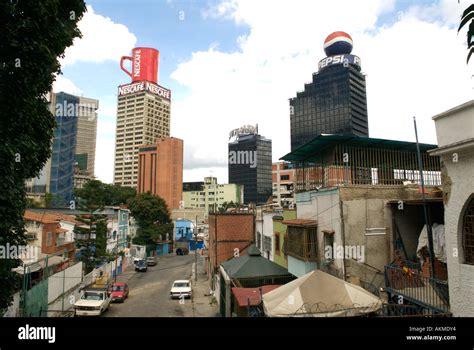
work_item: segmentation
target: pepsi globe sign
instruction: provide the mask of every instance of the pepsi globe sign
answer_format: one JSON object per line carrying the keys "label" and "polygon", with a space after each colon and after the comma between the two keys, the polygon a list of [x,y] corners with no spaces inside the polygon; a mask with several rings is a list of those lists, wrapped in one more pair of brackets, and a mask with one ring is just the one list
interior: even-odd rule
{"label": "pepsi globe sign", "polygon": [[332,33],[325,39],[324,44],[324,50],[327,56],[339,55],[346,54],[351,54],[353,46],[353,41],[350,35],[345,32],[338,31]]}
{"label": "pepsi globe sign", "polygon": [[359,67],[361,66],[361,61],[359,57],[354,55],[346,54],[342,54],[338,55],[335,55],[327,57],[319,61],[318,68],[320,70],[325,67],[335,65],[342,64],[345,66],[351,65],[355,65]]}

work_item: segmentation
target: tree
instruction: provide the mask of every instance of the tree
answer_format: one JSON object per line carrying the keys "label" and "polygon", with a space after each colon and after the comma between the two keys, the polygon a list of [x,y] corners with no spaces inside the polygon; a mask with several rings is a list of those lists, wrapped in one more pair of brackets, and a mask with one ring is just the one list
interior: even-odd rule
{"label": "tree", "polygon": [[167,233],[171,234],[173,229],[173,225],[171,220],[169,211],[165,201],[161,197],[153,195],[149,193],[139,193],[136,197],[129,200],[128,205],[132,215],[137,221],[140,227],[137,232],[137,237],[134,238],[133,243],[136,244],[154,244],[161,234],[163,240]]}
{"label": "tree", "polygon": [[123,187],[119,185],[106,185],[109,193],[107,197],[107,205],[123,205],[127,203],[129,199],[136,197],[137,193],[136,189],[129,187]]}
{"label": "tree", "polygon": [[474,52],[474,4],[471,4],[463,13],[461,19],[460,26],[459,24],[458,32],[468,23],[470,22],[469,28],[467,34],[467,41],[468,51],[467,62],[468,64],[471,57],[471,56]]}
{"label": "tree", "polygon": [[226,201],[222,203],[221,207],[219,207],[219,213],[223,213],[227,212],[228,209],[233,208],[237,208],[238,206],[238,204],[232,201],[228,202]]}
{"label": "tree", "polygon": [[77,214],[75,219],[81,223],[75,226],[74,231],[77,236],[82,238],[76,240],[76,244],[81,250],[80,260],[84,263],[86,273],[92,271],[96,264],[102,257],[106,255],[107,235],[107,220],[106,215],[99,214],[104,208],[106,200],[107,186],[100,181],[96,180],[91,180],[86,183],[82,189],[76,189],[75,194],[77,207],[81,210],[87,212],[87,214]]}
{"label": "tree", "polygon": [[[58,58],[63,56],[65,49],[72,44],[74,39],[81,35],[77,25],[86,9],[84,0],[45,0],[39,1],[27,0],[17,1],[1,1],[0,6],[1,29],[0,36],[0,133],[0,179],[0,246],[10,245],[17,246],[26,244],[23,215],[26,207],[25,180],[37,176],[49,157],[55,122],[49,110],[46,95],[51,89],[55,73],[61,73]],[[4,259],[0,265],[0,314],[9,306],[18,283],[17,274],[11,271],[21,263],[18,259]]]}

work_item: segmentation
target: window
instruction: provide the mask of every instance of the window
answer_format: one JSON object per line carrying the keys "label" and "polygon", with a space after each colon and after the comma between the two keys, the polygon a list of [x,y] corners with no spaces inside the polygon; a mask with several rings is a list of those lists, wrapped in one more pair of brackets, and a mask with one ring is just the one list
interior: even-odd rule
{"label": "window", "polygon": [[275,254],[281,255],[280,254],[280,235],[279,233],[275,233]]}
{"label": "window", "polygon": [[463,245],[464,255],[464,263],[474,265],[474,197],[471,198],[466,209],[463,217],[462,230]]}
{"label": "window", "polygon": [[324,238],[324,250],[323,255],[324,253],[324,260],[334,260],[334,256],[335,256],[333,249],[334,245],[334,231],[327,231],[323,230]]}
{"label": "window", "polygon": [[280,178],[280,180],[289,180],[289,175],[281,175]]}
{"label": "window", "polygon": [[52,234],[53,236],[52,232],[47,232],[47,237],[46,246],[51,246],[52,244]]}
{"label": "window", "polygon": [[261,247],[261,233],[259,232],[257,232],[257,238],[256,236],[257,243],[257,247],[260,251]]}
{"label": "window", "polygon": [[271,251],[272,247],[272,241],[271,237],[265,236],[263,236],[263,252],[268,254]]}

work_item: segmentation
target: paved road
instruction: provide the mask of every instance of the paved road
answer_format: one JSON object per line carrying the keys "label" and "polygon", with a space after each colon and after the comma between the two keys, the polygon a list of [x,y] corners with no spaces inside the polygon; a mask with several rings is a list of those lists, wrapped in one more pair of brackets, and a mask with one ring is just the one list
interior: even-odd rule
{"label": "paved road", "polygon": [[182,316],[189,317],[193,317],[193,309],[192,300],[188,299],[184,299],[184,304],[180,304],[180,300],[176,299],[170,300],[169,293],[173,281],[180,279],[190,279],[191,275],[191,269],[194,259],[194,255],[182,256],[176,256],[174,253],[157,258],[158,264],[155,266],[149,266],[147,272],[135,272],[131,266],[123,274],[119,276],[117,280],[128,283],[130,290],[129,296],[124,303],[112,303],[108,311],[102,316],[107,317],[177,317]]}

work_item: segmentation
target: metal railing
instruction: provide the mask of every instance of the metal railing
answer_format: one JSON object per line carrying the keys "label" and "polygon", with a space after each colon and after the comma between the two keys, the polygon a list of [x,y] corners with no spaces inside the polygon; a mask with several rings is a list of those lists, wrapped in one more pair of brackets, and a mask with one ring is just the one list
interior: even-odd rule
{"label": "metal railing", "polygon": [[283,250],[284,254],[292,256],[301,260],[308,261],[318,261],[317,244],[316,242],[308,242],[305,240],[290,240],[286,235],[283,246]]}
{"label": "metal railing", "polygon": [[401,297],[399,301],[402,305],[406,301],[416,304],[439,313],[445,313],[449,312],[449,293],[447,281],[437,279],[423,276],[417,268],[413,269],[407,267],[403,268],[396,266],[385,265],[385,279],[386,291],[393,295]]}

